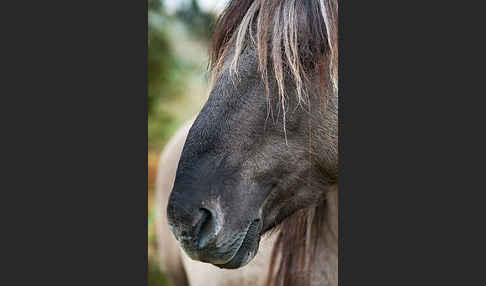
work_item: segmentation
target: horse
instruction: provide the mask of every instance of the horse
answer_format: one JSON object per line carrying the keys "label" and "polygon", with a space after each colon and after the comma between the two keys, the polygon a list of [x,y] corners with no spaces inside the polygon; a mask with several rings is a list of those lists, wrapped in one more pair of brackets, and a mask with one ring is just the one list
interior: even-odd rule
{"label": "horse", "polygon": [[[258,256],[261,238],[269,233],[275,235],[264,285],[284,286],[337,285],[338,269],[338,99],[337,0],[231,0],[218,20],[211,44],[210,69],[213,76],[209,98],[189,129],[180,156],[165,214],[170,231],[184,252],[178,267],[184,266],[184,257],[216,266],[223,269],[243,269]],[[189,283],[186,272],[182,282]]]}

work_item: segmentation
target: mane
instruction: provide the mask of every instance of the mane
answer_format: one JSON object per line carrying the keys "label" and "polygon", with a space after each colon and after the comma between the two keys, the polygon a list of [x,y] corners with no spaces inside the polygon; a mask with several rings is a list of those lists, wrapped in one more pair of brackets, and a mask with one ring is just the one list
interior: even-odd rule
{"label": "mane", "polygon": [[[337,0],[231,0],[217,21],[211,44],[210,59],[210,67],[213,77],[213,84],[227,59],[231,55],[230,73],[237,75],[238,59],[247,45],[255,43],[258,53],[259,71],[264,82],[267,96],[269,95],[269,72],[273,73],[278,89],[278,93],[283,111],[285,132],[285,95],[284,79],[290,78],[294,84],[299,103],[307,102],[310,92],[312,76],[317,75],[323,100],[329,90],[337,95],[338,87],[337,11],[338,7]],[[267,285],[283,286],[310,285],[312,274],[315,270],[314,260],[319,238],[324,228],[326,206],[325,201],[313,206],[299,211],[285,220],[277,227],[278,237],[274,247],[268,276]]]}
{"label": "mane", "polygon": [[[269,67],[275,76],[282,105],[285,112],[285,98],[284,77],[288,74],[294,82],[299,103],[305,100],[308,95],[308,88],[310,81],[310,74],[317,72],[321,84],[322,94],[324,98],[328,81],[331,85],[333,91],[337,92],[337,70],[338,60],[337,37],[337,0],[231,0],[217,21],[211,44],[210,67],[215,81],[227,57],[232,54],[230,71],[237,75],[237,66],[240,55],[249,41],[256,44],[258,50],[259,68],[268,95],[268,77]],[[234,53],[231,52],[234,47]]]}
{"label": "mane", "polygon": [[319,243],[322,239],[322,235],[325,228],[326,213],[327,207],[325,200],[312,207],[300,210],[285,220],[271,232],[278,232],[272,253],[266,285],[271,286],[297,286],[311,285],[313,274],[316,272],[318,265],[315,265],[316,257]]}

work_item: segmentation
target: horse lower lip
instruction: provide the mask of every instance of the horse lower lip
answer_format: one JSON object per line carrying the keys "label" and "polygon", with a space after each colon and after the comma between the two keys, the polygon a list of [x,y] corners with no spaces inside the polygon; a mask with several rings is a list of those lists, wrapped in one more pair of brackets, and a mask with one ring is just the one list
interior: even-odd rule
{"label": "horse lower lip", "polygon": [[245,265],[252,259],[254,255],[258,249],[259,244],[260,232],[262,226],[259,220],[254,220],[250,225],[247,231],[243,240],[233,256],[229,261],[223,264],[215,265],[221,268],[226,268],[230,269],[237,268],[241,267]]}

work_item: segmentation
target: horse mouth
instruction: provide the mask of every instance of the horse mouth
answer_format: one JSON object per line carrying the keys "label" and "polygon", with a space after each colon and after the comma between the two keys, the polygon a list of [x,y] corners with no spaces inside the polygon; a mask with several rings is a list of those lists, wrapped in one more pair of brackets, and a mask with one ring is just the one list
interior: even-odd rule
{"label": "horse mouth", "polygon": [[260,237],[260,233],[262,226],[261,220],[255,220],[249,226],[245,236],[237,250],[232,258],[227,262],[223,264],[214,265],[221,268],[230,269],[234,269],[242,267],[246,265],[253,259],[257,252],[259,247]]}

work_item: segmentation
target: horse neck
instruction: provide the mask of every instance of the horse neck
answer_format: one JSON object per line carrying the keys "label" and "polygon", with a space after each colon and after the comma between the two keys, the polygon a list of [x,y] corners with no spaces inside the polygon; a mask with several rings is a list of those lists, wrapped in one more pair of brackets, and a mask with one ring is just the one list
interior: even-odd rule
{"label": "horse neck", "polygon": [[312,280],[312,285],[316,285],[337,286],[338,284],[338,195],[337,186],[326,194],[325,206],[324,211],[325,211],[324,226],[322,229],[321,238],[319,241],[318,249],[315,264],[318,266]]}
{"label": "horse neck", "polygon": [[[333,239],[337,242],[338,236],[338,188],[336,184],[326,195],[326,201],[327,205],[326,209],[327,213],[326,216],[326,228],[323,230],[330,235],[331,235]],[[336,246],[337,248],[337,243]]]}
{"label": "horse neck", "polygon": [[337,186],[331,189],[326,195],[321,205],[317,206],[315,210],[314,218],[321,222],[317,224],[313,224],[315,228],[313,232],[318,235],[315,256],[310,262],[314,265],[313,268],[311,281],[310,285],[315,286],[338,286],[338,211],[338,197]]}

